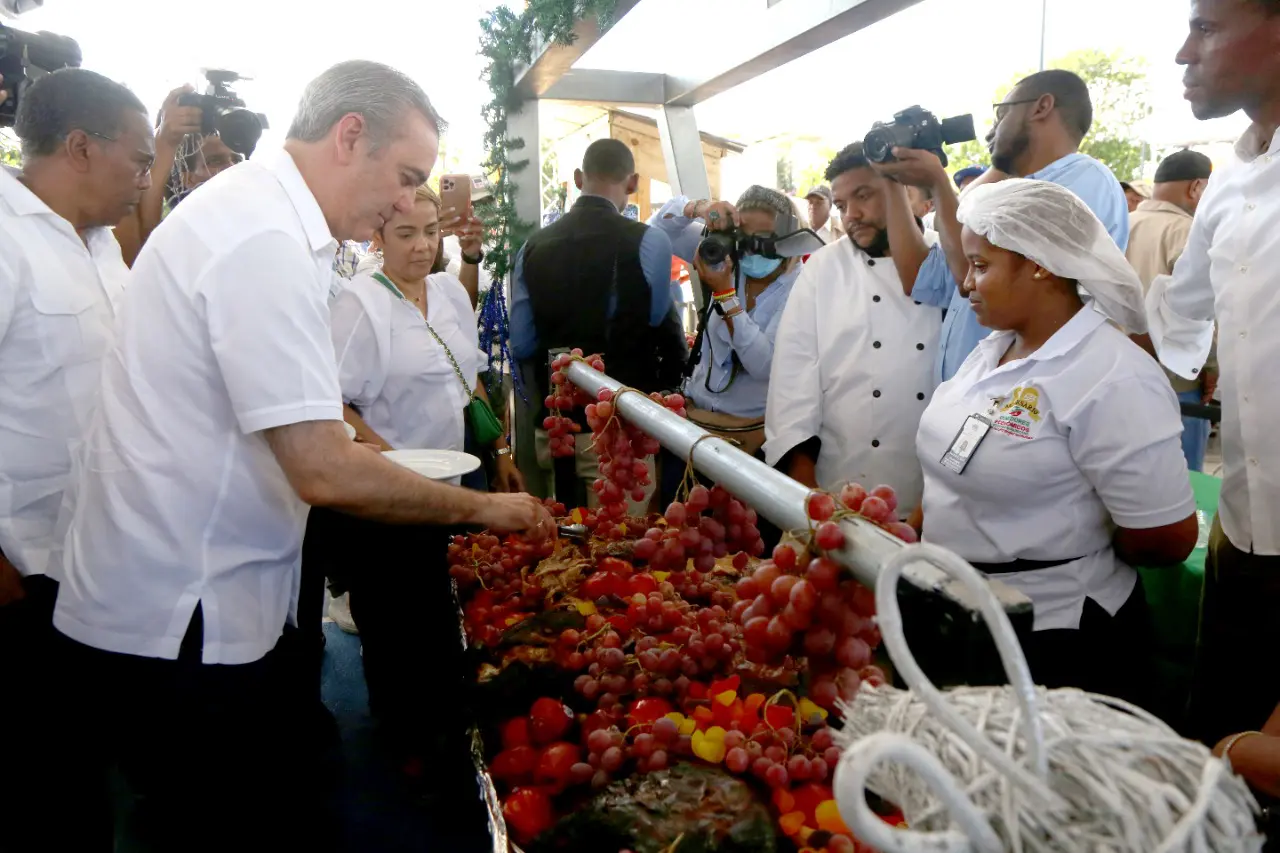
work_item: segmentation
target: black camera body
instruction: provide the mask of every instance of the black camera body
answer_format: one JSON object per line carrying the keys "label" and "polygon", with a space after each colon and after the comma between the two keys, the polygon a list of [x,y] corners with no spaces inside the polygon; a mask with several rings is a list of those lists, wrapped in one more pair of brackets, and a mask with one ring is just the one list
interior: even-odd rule
{"label": "black camera body", "polygon": [[71,38],[47,32],[29,33],[13,29],[0,24],[0,74],[3,78],[0,89],[6,96],[0,102],[0,127],[13,127],[18,108],[25,90],[36,80],[56,70],[67,67],[80,67],[83,57],[78,44]]}
{"label": "black camera body", "polygon": [[948,162],[943,145],[975,140],[976,134],[972,115],[968,114],[940,120],[932,113],[916,104],[896,113],[891,122],[877,122],[864,138],[864,152],[869,161],[881,163],[894,161],[892,150],[896,147],[931,151],[938,156],[945,168]]}
{"label": "black camera body", "polygon": [[263,132],[269,125],[266,116],[248,110],[245,103],[231,88],[231,84],[245,78],[233,71],[218,69],[204,71],[209,86],[204,94],[191,93],[180,96],[178,105],[199,107],[202,112],[202,135],[207,136],[216,133],[229,148],[247,159],[251,156]]}

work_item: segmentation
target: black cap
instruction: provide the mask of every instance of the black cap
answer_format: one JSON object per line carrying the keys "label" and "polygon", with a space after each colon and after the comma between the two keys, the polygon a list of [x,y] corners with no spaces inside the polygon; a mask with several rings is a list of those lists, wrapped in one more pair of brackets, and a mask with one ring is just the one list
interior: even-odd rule
{"label": "black cap", "polygon": [[1210,178],[1212,171],[1212,162],[1207,156],[1195,151],[1185,149],[1170,154],[1161,161],[1155,174],[1154,182],[1158,184]]}

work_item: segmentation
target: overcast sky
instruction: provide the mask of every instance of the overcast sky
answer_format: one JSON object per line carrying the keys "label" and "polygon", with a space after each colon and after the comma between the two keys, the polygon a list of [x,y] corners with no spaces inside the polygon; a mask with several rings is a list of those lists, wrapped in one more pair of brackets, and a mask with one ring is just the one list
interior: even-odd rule
{"label": "overcast sky", "polygon": [[[26,29],[48,29],[79,40],[86,66],[127,83],[155,110],[170,89],[184,82],[201,83],[200,67],[229,67],[256,79],[239,87],[251,108],[268,114],[276,134],[283,135],[305,82],[336,61],[352,58],[376,59],[396,66],[420,80],[450,125],[453,144],[479,161],[487,87],[480,81],[479,18],[496,0],[251,0],[223,0],[213,4],[175,3],[170,0],[45,0],[45,6],[7,24]],[[1035,69],[1039,58],[1040,4],[1037,0],[924,0],[910,9],[709,101],[696,110],[701,130],[750,142],[786,130],[828,138],[834,147],[861,136],[870,123],[916,102],[942,114],[975,112],[980,126],[990,120],[991,92],[1021,70]],[[1241,115],[1207,124],[1194,121],[1181,95],[1181,71],[1172,60],[1186,32],[1186,0],[1049,0],[1047,51],[1050,58],[1081,48],[1117,49],[1148,59],[1157,113],[1145,131],[1154,143],[1234,137],[1247,123]],[[751,10],[765,8],[765,0],[643,0],[579,65],[697,75],[717,71],[762,35]],[[790,4],[825,0],[781,0]]]}

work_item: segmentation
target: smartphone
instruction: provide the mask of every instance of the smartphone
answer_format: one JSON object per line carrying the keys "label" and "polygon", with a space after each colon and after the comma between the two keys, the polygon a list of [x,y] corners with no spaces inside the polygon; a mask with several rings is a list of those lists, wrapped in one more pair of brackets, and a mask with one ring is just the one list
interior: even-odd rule
{"label": "smartphone", "polygon": [[466,218],[472,215],[471,196],[471,179],[469,175],[463,174],[447,174],[440,177],[440,195],[442,202],[442,218],[448,215],[443,213],[452,207],[456,211],[454,215]]}

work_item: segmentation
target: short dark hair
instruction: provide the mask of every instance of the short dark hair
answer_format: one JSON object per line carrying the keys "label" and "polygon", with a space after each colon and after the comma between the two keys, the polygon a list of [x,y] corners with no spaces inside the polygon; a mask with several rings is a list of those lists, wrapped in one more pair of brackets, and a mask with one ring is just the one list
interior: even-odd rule
{"label": "short dark hair", "polygon": [[1211,159],[1202,153],[1188,149],[1183,149],[1167,155],[1160,163],[1154,175],[1154,183],[1159,184],[1210,178],[1213,168]]}
{"label": "short dark hair", "polygon": [[25,90],[15,118],[14,129],[21,142],[23,157],[29,159],[47,156],[55,152],[71,132],[78,130],[94,135],[116,137],[123,129],[123,119],[125,111],[134,111],[146,116],[147,108],[127,87],[94,72],[77,68],[65,68],[41,77]]}
{"label": "short dark hair", "polygon": [[844,173],[855,169],[869,167],[869,163],[863,148],[863,143],[859,141],[850,144],[844,148],[830,161],[824,174],[825,181],[831,182],[838,176]]}
{"label": "short dark hair", "polygon": [[611,138],[604,138],[593,141],[587,148],[583,156],[581,171],[588,176],[602,178],[613,183],[620,183],[627,180],[635,171],[635,163],[633,154],[626,144],[620,140]]}
{"label": "short dark hair", "polygon": [[1092,125],[1093,109],[1087,85],[1081,77],[1071,71],[1060,69],[1051,69],[1033,74],[1019,81],[1016,88],[1020,89],[1019,99],[1032,99],[1047,95],[1054,95],[1055,108],[1060,114],[1064,125],[1078,142],[1087,135]]}

